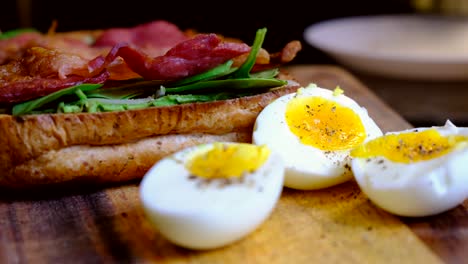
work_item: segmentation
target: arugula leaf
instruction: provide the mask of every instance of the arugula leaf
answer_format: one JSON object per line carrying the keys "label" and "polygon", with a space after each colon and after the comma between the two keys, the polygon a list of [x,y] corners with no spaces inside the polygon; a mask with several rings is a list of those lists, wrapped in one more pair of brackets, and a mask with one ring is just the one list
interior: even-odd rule
{"label": "arugula leaf", "polygon": [[169,81],[155,80],[146,81],[142,80],[133,80],[132,82],[124,81],[125,84],[114,87],[102,87],[102,88],[86,92],[86,95],[91,98],[119,99],[132,99],[138,97],[150,96],[156,94],[161,93],[161,85],[165,85]]}
{"label": "arugula leaf", "polygon": [[268,88],[280,86],[284,85],[288,82],[282,80],[270,78],[239,78],[237,79],[214,80],[208,81],[204,81],[177,87],[165,88],[167,94],[190,92],[203,90],[202,91],[217,89],[229,90],[246,89],[255,89]]}
{"label": "arugula leaf", "polygon": [[79,101],[72,104],[65,104],[64,102],[60,102],[57,109],[57,112],[62,113],[79,113],[83,111],[83,106],[82,104],[78,104],[76,103],[81,103],[81,101]]}
{"label": "arugula leaf", "polygon": [[230,93],[216,93],[214,94],[204,94],[200,95],[196,94],[174,95],[167,95],[154,99],[150,97],[141,99],[130,99],[116,100],[97,98],[89,98],[85,100],[76,101],[71,103],[67,103],[61,102],[58,108],[58,112],[65,113],[71,113],[88,112],[92,113],[96,112],[119,111],[147,108],[153,106],[167,106],[197,102],[206,102],[227,99],[240,96],[238,94]]}
{"label": "arugula leaf", "polygon": [[249,78],[250,76],[250,72],[254,65],[255,64],[258,53],[260,50],[264,40],[267,31],[266,27],[261,29],[257,30],[253,45],[251,46],[251,50],[245,62],[234,72],[228,77],[231,78],[236,79],[241,78]]}
{"label": "arugula leaf", "polygon": [[255,78],[272,78],[276,77],[279,73],[279,69],[278,68],[274,68],[274,69],[267,70],[253,73],[250,74],[250,77]]}
{"label": "arugula leaf", "polygon": [[24,102],[13,106],[12,111],[12,115],[22,115],[30,113],[30,112],[39,108],[64,96],[74,94],[79,90],[82,92],[93,90],[98,88],[102,86],[102,84],[82,84],[63,89],[53,93],[40,98]]}
{"label": "arugula leaf", "polygon": [[228,93],[224,93],[204,94],[195,94],[173,95],[168,95],[158,98],[153,101],[153,106],[168,106],[172,105],[189,103],[198,102],[207,102],[211,101],[222,100],[237,97],[237,94]]}
{"label": "arugula leaf", "polygon": [[90,113],[98,112],[115,111],[121,111],[126,110],[146,108],[152,105],[152,101],[155,99],[148,97],[150,98],[130,99],[117,100],[111,99],[94,98],[90,98],[83,100],[77,101],[69,103],[60,103],[59,107],[58,112],[67,113],[89,112]]}
{"label": "arugula leaf", "polygon": [[86,102],[87,111],[92,113],[93,112],[118,111],[147,108],[152,105],[153,98],[142,98],[140,99],[129,99],[119,100],[97,99],[88,99]]}
{"label": "arugula leaf", "polygon": [[33,28],[19,28],[21,29],[16,29],[8,31],[1,33],[0,34],[0,40],[2,40],[12,38],[23,33],[30,32],[37,32],[39,31]]}
{"label": "arugula leaf", "polygon": [[90,91],[85,93],[88,98],[93,98],[114,99],[132,99],[137,97],[141,97],[147,95],[152,95],[156,93],[159,89],[159,85],[148,87],[126,87],[126,86],[107,88],[102,88]]}
{"label": "arugula leaf", "polygon": [[200,74],[189,77],[171,84],[171,85],[167,87],[179,86],[199,81],[213,79],[218,78],[231,73],[237,69],[238,68],[231,68],[233,62],[232,60],[228,60],[228,61],[216,67],[206,71]]}

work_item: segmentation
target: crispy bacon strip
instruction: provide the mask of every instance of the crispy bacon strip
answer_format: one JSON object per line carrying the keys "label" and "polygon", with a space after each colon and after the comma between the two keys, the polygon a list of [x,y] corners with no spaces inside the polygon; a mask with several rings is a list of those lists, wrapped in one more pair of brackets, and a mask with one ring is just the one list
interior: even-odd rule
{"label": "crispy bacon strip", "polygon": [[22,58],[0,66],[0,104],[5,103],[14,103],[28,100],[43,96],[67,87],[87,82],[90,83],[102,83],[109,78],[109,72],[101,67],[105,61],[103,57],[99,56],[92,60],[84,59],[72,53],[68,53],[58,50],[39,47],[34,47],[27,50]]}
{"label": "crispy bacon strip", "polygon": [[76,75],[84,77],[91,77],[102,71],[101,67],[104,62],[104,57],[100,56],[97,57],[92,60],[85,59],[72,53],[68,53],[54,49],[48,49],[40,47],[34,47],[29,49],[21,59],[16,60],[4,65],[0,65],[0,85],[7,82],[13,82],[28,79],[26,78],[38,77],[49,78],[56,77],[60,79],[65,79],[70,75]]}
{"label": "crispy bacon strip", "polygon": [[109,75],[108,71],[104,71],[94,77],[72,76],[65,78],[67,79],[49,78],[38,77],[30,78],[26,78],[13,82],[6,83],[6,85],[0,84],[0,104],[5,103],[15,103],[25,101],[47,95],[62,89],[84,83],[102,83],[108,79]]}
{"label": "crispy bacon strip", "polygon": [[[294,40],[286,44],[280,52],[269,54],[270,60],[266,63],[259,63],[255,64],[252,70],[252,72],[254,72],[272,68],[278,67],[287,63],[293,60],[296,56],[298,52],[302,49],[302,45],[300,41]],[[258,63],[258,58],[257,61]]]}
{"label": "crispy bacon strip", "polygon": [[154,57],[162,55],[175,45],[190,38],[174,24],[163,20],[158,20],[143,24],[130,28],[114,28],[106,30],[97,38],[93,46],[96,47],[112,47],[119,44],[126,43],[143,51],[149,56]]}
{"label": "crispy bacon strip", "polygon": [[42,37],[41,33],[33,32],[27,32],[11,38],[3,40],[0,40],[0,65],[8,62],[8,61],[17,59],[21,57],[24,51],[25,47],[29,47],[33,41]]}
{"label": "crispy bacon strip", "polygon": [[52,49],[74,54],[83,58],[90,60],[99,55],[104,55],[108,53],[111,47],[91,47],[85,38],[81,39],[75,36],[79,33],[75,33],[75,35],[63,33],[47,34],[42,34],[34,32],[28,32],[9,39],[0,40],[0,66],[14,60],[19,59],[25,55],[29,48],[40,47],[47,49]]}
{"label": "crispy bacon strip", "polygon": [[154,80],[175,80],[194,75],[205,71],[227,61],[228,60],[249,52],[250,48],[246,43],[223,42],[221,38],[215,34],[200,34],[189,40],[177,44],[164,55],[152,58],[139,50],[129,45],[116,45],[111,51],[106,58],[107,63],[113,61],[119,56],[122,57],[129,67],[144,78]]}

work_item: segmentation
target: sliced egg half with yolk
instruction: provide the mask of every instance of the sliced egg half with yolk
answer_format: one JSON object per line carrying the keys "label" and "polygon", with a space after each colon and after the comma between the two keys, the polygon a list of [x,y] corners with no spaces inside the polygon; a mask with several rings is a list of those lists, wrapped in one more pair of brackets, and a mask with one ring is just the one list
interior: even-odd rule
{"label": "sliced egg half with yolk", "polygon": [[397,215],[413,217],[425,216],[437,214],[455,207],[463,202],[468,196],[468,129],[456,127],[448,120],[444,126],[438,127],[415,128],[402,131],[388,133],[381,137],[375,139],[352,150],[351,154],[353,158],[352,169],[356,180],[362,190],[373,203],[385,210]]}
{"label": "sliced egg half with yolk", "polygon": [[322,88],[312,84],[304,88],[299,88],[297,92],[282,96],[269,104],[261,111],[256,120],[252,138],[254,144],[267,146],[282,157],[286,166],[284,186],[292,188],[306,190],[323,188],[342,183],[352,178],[349,153],[351,149],[371,139],[382,135],[382,131],[368,114],[367,110],[351,98],[345,95],[342,89],[338,87],[333,90]]}
{"label": "sliced egg half with yolk", "polygon": [[144,210],[150,222],[154,224],[158,231],[170,241],[180,246],[193,249],[211,249],[224,246],[239,240],[253,231],[266,219],[272,211],[279,198],[283,187],[284,173],[284,166],[281,158],[267,147],[244,143],[217,142],[189,148],[180,151],[157,162],[144,176],[140,185],[140,196]]}

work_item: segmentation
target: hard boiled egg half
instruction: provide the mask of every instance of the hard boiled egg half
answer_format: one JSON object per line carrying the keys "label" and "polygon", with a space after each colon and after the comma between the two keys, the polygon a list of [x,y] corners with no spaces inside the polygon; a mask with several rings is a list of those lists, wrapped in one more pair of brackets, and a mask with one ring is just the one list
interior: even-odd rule
{"label": "hard boiled egg half", "polygon": [[333,90],[322,88],[312,84],[304,88],[299,88],[296,93],[285,95],[272,102],[261,111],[255,122],[252,140],[254,144],[267,146],[273,151],[279,154],[284,161],[286,168],[284,185],[291,188],[307,190],[324,188],[344,182],[352,178],[349,153],[351,149],[369,140],[382,135],[382,131],[368,114],[367,110],[351,98],[345,95],[342,89],[338,87]]}
{"label": "hard boiled egg half", "polygon": [[468,198],[468,128],[459,128],[448,120],[444,126],[436,127],[417,128],[396,132],[392,132],[368,142],[352,150],[351,154],[353,158],[352,169],[356,180],[362,190],[374,204],[392,213],[403,216],[417,217],[437,214],[455,207]]}
{"label": "hard boiled egg half", "polygon": [[242,238],[257,228],[271,213],[280,196],[283,187],[284,167],[282,160],[267,147],[244,143],[215,142],[185,149],[163,159],[156,163],[143,178],[140,187],[140,196],[144,210],[148,218],[168,240],[180,246],[193,249],[211,249],[227,245]]}

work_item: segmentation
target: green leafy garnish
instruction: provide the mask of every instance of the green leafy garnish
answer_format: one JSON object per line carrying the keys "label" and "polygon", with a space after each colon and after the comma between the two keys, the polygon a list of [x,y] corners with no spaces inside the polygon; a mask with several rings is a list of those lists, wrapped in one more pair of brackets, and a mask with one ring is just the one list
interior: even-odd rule
{"label": "green leafy garnish", "polygon": [[200,81],[204,81],[212,79],[219,78],[225,75],[229,74],[237,69],[238,68],[230,68],[233,63],[232,59],[227,61],[227,62],[209,70],[203,73],[189,77],[171,84],[171,86],[179,86]]}
{"label": "green leafy garnish", "polygon": [[171,88],[166,88],[166,93],[184,93],[198,91],[202,90],[204,91],[218,89],[222,89],[228,91],[239,89],[257,89],[273,87],[281,86],[287,83],[286,81],[277,79],[265,78],[242,78],[237,79],[214,80],[202,82],[198,82],[184,86],[182,86]]}
{"label": "green leafy garnish", "polygon": [[132,99],[120,100],[98,99],[88,99],[86,102],[87,112],[99,112],[114,111],[118,111],[138,109],[146,108],[152,105],[153,98],[144,98],[140,99]]}
{"label": "green leafy garnish", "polygon": [[256,36],[250,52],[248,57],[244,63],[235,72],[231,74],[229,78],[234,78],[232,79],[241,78],[249,78],[250,76],[250,72],[254,65],[255,64],[258,53],[260,50],[264,40],[267,31],[266,27],[261,29],[257,30]]}
{"label": "green leafy garnish", "polygon": [[150,97],[149,98],[133,99],[126,99],[118,100],[98,98],[90,98],[74,102],[68,103],[61,102],[58,108],[58,112],[65,113],[87,112],[92,113],[97,112],[116,111],[120,111],[136,109],[141,109],[153,106],[167,106],[197,102],[206,102],[237,97],[239,95],[227,93],[218,93],[214,94],[196,94],[174,95],[167,95],[155,99]]}
{"label": "green leafy garnish", "polygon": [[38,32],[36,29],[32,28],[22,28],[20,29],[16,29],[8,31],[1,33],[0,34],[0,40],[9,39],[7,38],[12,38],[19,35],[23,33],[30,32]]}
{"label": "green leafy garnish", "polygon": [[253,78],[260,78],[269,79],[273,78],[279,74],[279,70],[278,68],[274,68],[274,69],[267,70],[254,73],[250,73],[250,77]]}
{"label": "green leafy garnish", "polygon": [[21,115],[29,113],[34,110],[39,108],[60,98],[67,95],[76,94],[78,91],[83,92],[93,90],[98,88],[102,86],[102,84],[82,84],[63,89],[53,93],[37,99],[21,103],[14,106],[12,110],[12,115]]}
{"label": "green leafy garnish", "polygon": [[87,97],[95,98],[114,99],[131,99],[139,97],[150,96],[158,92],[161,82],[141,81],[143,82],[136,82],[135,86],[127,85],[117,87],[107,88],[102,88],[86,92]]}
{"label": "green leafy garnish", "polygon": [[237,96],[236,95],[227,93],[218,93],[216,94],[196,94],[174,95],[168,95],[158,98],[153,101],[153,106],[167,106],[181,104],[197,102],[207,102],[232,98]]}

